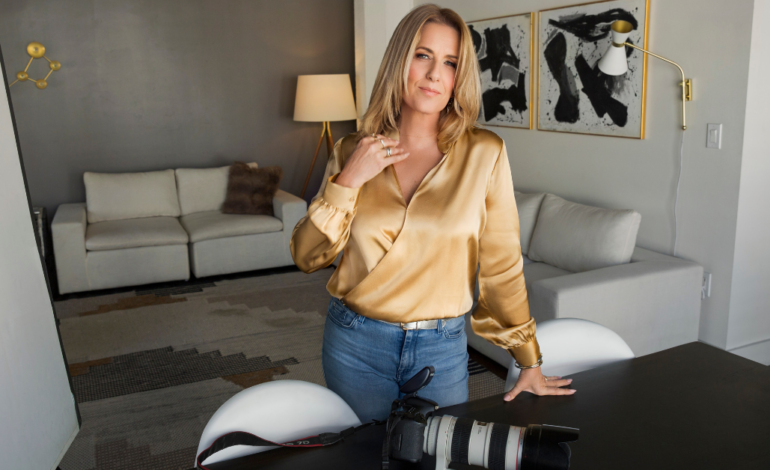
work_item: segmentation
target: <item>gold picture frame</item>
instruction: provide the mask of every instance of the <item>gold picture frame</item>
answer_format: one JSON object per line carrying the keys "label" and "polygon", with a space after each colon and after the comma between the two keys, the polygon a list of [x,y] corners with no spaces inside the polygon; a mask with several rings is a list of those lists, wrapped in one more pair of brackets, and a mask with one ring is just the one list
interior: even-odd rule
{"label": "gold picture frame", "polygon": [[[584,128],[570,129],[568,125],[563,125],[561,129],[557,129],[555,125],[550,128],[543,125],[544,100],[553,99],[553,94],[544,96],[543,89],[544,30],[543,23],[543,14],[561,11],[568,13],[570,9],[576,9],[607,4],[615,4],[619,5],[636,4],[644,10],[642,15],[644,24],[637,35],[641,34],[643,48],[647,49],[649,37],[650,0],[602,0],[598,1],[569,5],[538,11],[538,35],[537,70],[538,75],[537,94],[537,129],[542,131],[625,138],[641,140],[645,137],[647,73],[647,54],[638,53],[641,66],[641,72],[638,85],[639,89],[638,111],[634,109],[633,117],[636,118],[638,112],[638,127],[634,126],[634,132],[619,132],[615,130],[625,126],[608,125],[604,115],[600,116],[597,114],[594,122],[586,125],[587,119],[583,122]],[[589,132],[585,127],[598,127],[599,122],[605,127],[609,128],[609,132]],[[594,55],[598,59],[604,51],[604,44],[598,45]],[[601,42],[607,42],[607,48],[611,39],[609,35]],[[583,109],[593,110],[595,113],[595,109],[584,106]],[[593,10],[589,8],[587,14],[593,14]],[[572,79],[580,79],[573,74]],[[590,113],[586,110],[586,114],[591,118]],[[630,83],[631,79],[627,79],[625,83]],[[609,25],[611,20],[604,21]],[[590,99],[585,101],[591,103]],[[578,42],[579,38],[573,41]]]}
{"label": "gold picture frame", "polygon": [[[505,20],[516,19],[526,19],[526,23],[514,22],[517,27],[526,24],[529,40],[529,47],[524,49],[528,55],[528,60],[519,59],[520,63],[526,63],[529,77],[525,79],[525,102],[527,107],[526,111],[527,117],[522,119],[519,125],[515,117],[517,112],[515,109],[516,105],[513,100],[503,96],[515,86],[511,84],[510,88],[498,87],[488,87],[484,75],[485,70],[482,69],[482,106],[479,117],[478,122],[485,126],[533,130],[534,112],[535,107],[533,103],[534,91],[534,67],[535,61],[534,36],[535,38],[534,24],[535,12],[521,13],[474,20],[466,22],[471,31],[481,35],[481,31],[475,31],[479,24],[492,25],[502,23],[506,25]],[[495,114],[493,119],[486,119],[485,114],[488,110],[485,107],[485,100],[484,93],[491,90],[498,90],[495,98],[486,97],[486,102],[499,98],[499,104],[507,111],[501,116],[499,112]],[[494,76],[498,75],[497,83],[501,82],[499,74],[503,72],[499,70],[490,72],[492,76],[489,81],[494,80]],[[521,74],[521,66],[515,67],[509,64],[515,70],[514,74]],[[510,120],[513,116],[513,120],[508,124],[501,121]],[[477,56],[482,51],[477,49]],[[486,38],[482,44],[486,46]],[[508,102],[508,106],[504,106],[504,102]]]}

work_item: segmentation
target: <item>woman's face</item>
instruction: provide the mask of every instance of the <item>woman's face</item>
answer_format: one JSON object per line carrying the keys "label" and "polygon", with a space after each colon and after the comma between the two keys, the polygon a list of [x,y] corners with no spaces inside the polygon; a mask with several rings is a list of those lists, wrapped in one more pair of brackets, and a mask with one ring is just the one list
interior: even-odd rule
{"label": "woman's face", "polygon": [[417,45],[409,68],[407,84],[407,92],[403,99],[403,104],[418,112],[428,114],[435,114],[444,109],[453,93],[459,52],[460,37],[458,32],[450,26],[436,23],[427,23],[422,28],[421,37]]}

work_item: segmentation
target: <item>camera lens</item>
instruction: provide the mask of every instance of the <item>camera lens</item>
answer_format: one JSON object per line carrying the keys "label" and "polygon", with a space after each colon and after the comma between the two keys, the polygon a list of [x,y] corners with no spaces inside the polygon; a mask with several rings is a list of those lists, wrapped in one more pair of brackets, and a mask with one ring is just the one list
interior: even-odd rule
{"label": "camera lens", "polygon": [[573,428],[545,425],[531,425],[526,428],[526,432],[523,440],[522,469],[526,470],[549,469],[568,469],[571,455],[570,449],[566,442],[578,440],[578,430]]}
{"label": "camera lens", "polygon": [[437,468],[441,468],[442,459],[445,460],[443,468],[447,468],[450,462],[479,466],[493,470],[565,470],[569,469],[570,450],[566,442],[576,440],[578,436],[578,429],[544,425],[533,425],[526,428],[496,423],[481,422],[466,418],[446,416],[430,416],[424,435],[423,452],[437,456]]}

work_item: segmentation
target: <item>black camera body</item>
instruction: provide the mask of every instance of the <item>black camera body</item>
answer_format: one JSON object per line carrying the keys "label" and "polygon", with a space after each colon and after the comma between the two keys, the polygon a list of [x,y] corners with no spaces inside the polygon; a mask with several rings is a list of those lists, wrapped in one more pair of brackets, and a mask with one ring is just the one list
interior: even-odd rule
{"label": "black camera body", "polygon": [[571,453],[567,442],[578,440],[579,430],[574,428],[546,425],[530,425],[525,428],[503,424],[479,422],[471,419],[432,415],[438,408],[438,404],[431,400],[417,396],[417,392],[429,384],[435,372],[431,365],[422,370],[403,385],[400,390],[405,396],[394,401],[386,425],[386,436],[382,450],[382,469],[389,469],[389,459],[418,463],[425,453],[436,456],[436,470],[447,470],[451,461],[496,470],[568,470]]}
{"label": "black camera body", "polygon": [[387,469],[388,458],[415,463],[421,461],[424,451],[424,438],[429,416],[440,407],[436,402],[417,396],[417,392],[429,384],[435,372],[434,366],[428,366],[415,375],[400,388],[400,392],[406,394],[403,398],[394,400],[386,425],[387,434],[383,447],[383,469]]}
{"label": "black camera body", "polygon": [[425,431],[427,424],[425,420],[421,421],[407,418],[400,421],[394,428],[391,434],[389,456],[393,459],[415,463],[419,462],[422,458],[423,454],[423,443]]}

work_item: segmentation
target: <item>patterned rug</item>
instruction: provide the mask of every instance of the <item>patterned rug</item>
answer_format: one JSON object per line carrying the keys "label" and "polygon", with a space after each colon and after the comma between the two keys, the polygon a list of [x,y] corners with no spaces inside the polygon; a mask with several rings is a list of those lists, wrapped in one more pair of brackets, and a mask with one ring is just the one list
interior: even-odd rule
{"label": "patterned rug", "polygon": [[[273,380],[303,380],[325,386],[321,366],[321,349],[326,309],[330,298],[325,288],[333,267],[309,274],[294,270],[282,273],[213,281],[196,280],[176,286],[72,298],[55,302],[63,342],[82,419],[82,429],[60,464],[61,470],[126,470],[130,469],[187,470],[192,468],[199,437],[208,420],[225,401],[246,387]],[[474,400],[502,392],[505,381],[472,359],[469,363],[469,399]]]}

